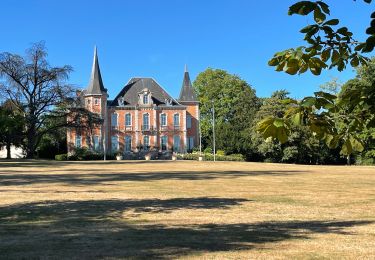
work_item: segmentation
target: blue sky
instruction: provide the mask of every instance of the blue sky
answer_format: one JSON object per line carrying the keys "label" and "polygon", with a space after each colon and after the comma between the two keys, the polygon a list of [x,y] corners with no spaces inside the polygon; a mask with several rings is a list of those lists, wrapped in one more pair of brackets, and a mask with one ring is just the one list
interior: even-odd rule
{"label": "blue sky", "polygon": [[[2,25],[0,33],[0,53],[5,51],[23,54],[25,50],[32,42],[45,41],[49,52],[49,61],[56,66],[70,64],[74,69],[69,82],[83,89],[88,83],[90,74],[94,44],[98,47],[99,58],[104,84],[109,90],[110,98],[114,97],[132,76],[154,77],[173,97],[178,96],[182,81],[184,67],[187,63],[192,79],[208,67],[224,69],[243,78],[255,88],[258,96],[265,97],[279,89],[286,89],[291,92],[291,96],[298,98],[311,94],[332,77],[339,77],[342,82],[355,76],[351,67],[342,73],[333,70],[323,72],[319,78],[308,73],[297,77],[277,72],[266,64],[275,52],[303,44],[299,29],[311,22],[311,18],[287,15],[288,6],[295,2],[291,0],[230,0],[157,0],[109,0],[105,1],[87,0],[67,0],[61,1],[39,0],[1,0]],[[368,24],[372,8],[362,1],[342,0],[326,1],[332,7],[332,17],[342,18],[342,25],[348,26],[362,41],[365,37],[364,32]]]}

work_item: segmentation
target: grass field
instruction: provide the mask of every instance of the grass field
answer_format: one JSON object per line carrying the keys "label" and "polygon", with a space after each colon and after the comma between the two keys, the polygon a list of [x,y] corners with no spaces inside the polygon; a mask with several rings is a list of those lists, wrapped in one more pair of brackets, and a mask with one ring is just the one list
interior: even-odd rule
{"label": "grass field", "polygon": [[248,163],[167,161],[75,162],[24,161],[14,162],[0,161],[0,259],[36,258],[49,259],[135,258],[162,259],[168,258],[241,259],[371,259],[375,258],[375,167],[319,166],[306,166]]}

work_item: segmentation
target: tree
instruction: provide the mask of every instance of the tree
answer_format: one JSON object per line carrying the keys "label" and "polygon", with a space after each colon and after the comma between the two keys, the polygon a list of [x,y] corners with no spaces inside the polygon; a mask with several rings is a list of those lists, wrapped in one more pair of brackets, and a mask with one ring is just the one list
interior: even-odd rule
{"label": "tree", "polygon": [[309,164],[330,163],[337,163],[336,158],[332,158],[331,154],[337,151],[330,152],[324,147],[323,143],[315,138],[309,128],[305,126],[292,126],[285,142],[281,143],[272,138],[264,139],[256,130],[256,125],[265,118],[272,117],[283,118],[291,100],[288,96],[288,92],[284,90],[280,90],[275,92],[274,92],[270,98],[265,98],[262,105],[256,115],[254,122],[254,127],[252,133],[252,138],[253,148],[259,155],[262,160],[270,162],[278,162],[301,163]]}
{"label": "tree", "polygon": [[259,106],[259,101],[250,85],[236,75],[232,75],[223,70],[210,68],[199,74],[193,84],[198,94],[200,103],[202,142],[205,147],[212,147],[212,106],[214,105],[215,109],[216,137],[216,144],[218,149],[224,150],[228,153],[239,153],[246,154],[249,150],[251,146],[249,136],[250,127],[255,114]]}
{"label": "tree", "polygon": [[0,106],[0,146],[5,145],[7,152],[7,159],[11,159],[11,147],[12,145],[16,146],[20,146],[22,142],[23,118],[19,113],[13,104],[9,100]]}
{"label": "tree", "polygon": [[[24,128],[23,127],[24,143],[24,148],[26,152],[26,158],[33,158],[36,150],[43,136],[47,133],[55,129],[68,126],[85,127],[76,120],[80,114],[76,112],[80,109],[84,116],[89,113],[77,103],[74,107],[75,98],[75,89],[66,82],[72,69],[70,66],[54,67],[50,66],[46,59],[47,53],[44,43],[35,43],[26,52],[26,56],[24,57],[6,52],[0,54],[0,79],[4,79],[0,84],[0,98],[7,99],[11,101],[14,106],[23,116]],[[47,121],[56,123],[45,124]],[[71,120],[67,121],[68,116]]]}
{"label": "tree", "polygon": [[[283,117],[269,117],[258,123],[258,129],[265,138],[271,137],[276,138],[282,143],[286,142],[293,125],[306,125],[315,133],[317,137],[325,141],[329,148],[335,149],[340,146],[342,155],[346,155],[350,164],[350,155],[355,152],[362,152],[364,148],[364,141],[362,137],[362,133],[375,125],[375,98],[374,83],[363,84],[357,81],[352,81],[351,86],[337,96],[323,91],[315,92],[315,96],[305,98],[301,101],[289,101],[289,107]],[[340,71],[344,69],[349,62],[354,67],[361,65],[359,72],[368,65],[369,59],[361,54],[373,51],[375,44],[375,12],[371,16],[371,25],[365,32],[370,35],[366,41],[361,43],[353,39],[353,34],[345,27],[341,27],[336,31],[331,28],[339,24],[339,19],[326,20],[326,16],[330,13],[329,6],[322,1],[301,1],[289,7],[289,15],[298,14],[303,15],[314,14],[315,25],[309,25],[300,31],[305,34],[305,40],[310,44],[307,48],[303,46],[275,54],[268,64],[275,66],[277,71],[284,71],[290,74],[303,73],[309,69],[315,75],[320,75],[322,68],[336,68]],[[363,0],[369,4],[372,0]],[[330,58],[330,66],[328,63]]]}
{"label": "tree", "polygon": [[[334,19],[326,20],[330,13],[330,7],[323,1],[299,1],[289,7],[288,15],[300,15],[304,16],[313,14],[314,23],[303,28],[299,31],[305,35],[304,40],[308,45],[290,49],[276,53],[273,58],[269,61],[269,66],[275,66],[277,71],[283,71],[292,75],[304,73],[309,70],[315,75],[320,75],[322,69],[329,68],[336,68],[340,71],[344,70],[349,62],[354,67],[360,65],[365,65],[368,60],[363,54],[371,52],[375,47],[375,11],[371,16],[371,20],[370,27],[367,28],[366,32],[369,36],[364,43],[355,39],[352,32],[346,27],[336,27],[340,24],[340,19]],[[373,0],[362,0],[370,4]]]}

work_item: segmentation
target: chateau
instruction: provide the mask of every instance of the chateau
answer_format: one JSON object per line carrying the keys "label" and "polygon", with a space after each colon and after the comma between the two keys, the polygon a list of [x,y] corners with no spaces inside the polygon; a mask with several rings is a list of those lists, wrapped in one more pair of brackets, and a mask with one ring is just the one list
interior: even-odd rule
{"label": "chateau", "polygon": [[88,131],[80,129],[69,129],[67,133],[68,153],[73,153],[74,149],[84,147],[100,152],[115,154],[121,153],[125,155],[140,152],[154,151],[160,153],[169,153],[173,152],[186,153],[199,145],[199,103],[191,83],[186,66],[179,98],[175,99],[168,94],[162,86],[153,78],[134,77],[129,80],[114,100],[108,100],[108,93],[103,83],[100,70],[97,52],[95,47],[91,76],[88,87],[78,94],[81,105],[90,111],[99,114],[103,120],[103,124]]}

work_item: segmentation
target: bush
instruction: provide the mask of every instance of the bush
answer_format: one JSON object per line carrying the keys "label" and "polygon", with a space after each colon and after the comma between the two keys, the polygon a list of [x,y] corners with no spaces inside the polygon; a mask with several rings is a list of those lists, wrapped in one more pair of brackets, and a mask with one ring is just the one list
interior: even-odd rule
{"label": "bush", "polygon": [[[216,158],[217,161],[245,161],[245,157],[241,154],[232,154],[230,155],[217,155]],[[189,154],[178,155],[178,159],[183,160],[198,160],[199,156],[199,154],[195,153],[192,154],[188,153]],[[205,154],[203,155],[202,155],[206,161],[212,161],[214,160],[214,156],[211,154]]]}
{"label": "bush", "polygon": [[58,161],[67,161],[68,159],[68,155],[66,154],[59,154],[55,155],[55,160]]}
{"label": "bush", "polygon": [[210,147],[206,147],[208,148],[205,148],[203,152],[206,154],[208,154],[212,153],[212,148]]}
{"label": "bush", "polygon": [[225,156],[226,154],[224,150],[217,150],[216,153],[216,155],[221,156]]}
{"label": "bush", "polygon": [[[104,156],[103,155],[102,153],[98,153],[94,151],[89,150],[86,148],[77,148],[72,155],[68,156],[68,158],[67,159],[71,161],[79,161],[98,160],[102,160]],[[107,155],[106,158],[108,160],[114,160],[116,156],[112,155]]]}

